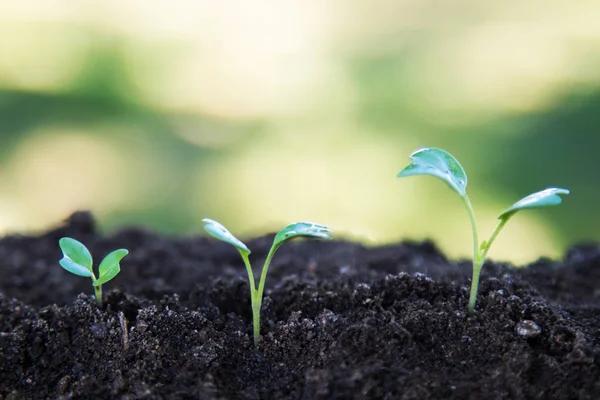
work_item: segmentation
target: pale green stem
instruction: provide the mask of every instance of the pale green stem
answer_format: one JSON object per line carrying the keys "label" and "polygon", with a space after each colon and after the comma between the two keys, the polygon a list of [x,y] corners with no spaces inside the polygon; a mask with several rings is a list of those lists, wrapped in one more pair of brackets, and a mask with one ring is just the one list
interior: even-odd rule
{"label": "pale green stem", "polygon": [[244,262],[245,266],[246,267],[249,280],[251,295],[253,295],[255,291],[255,283],[252,268],[247,253],[240,251],[239,252]]}
{"label": "pale green stem", "polygon": [[481,263],[479,255],[479,244],[477,230],[476,219],[472,205],[466,193],[462,198],[468,212],[471,224],[473,241],[473,272],[468,309],[469,313],[473,313],[476,301],[479,281],[479,275],[482,263]]}
{"label": "pale green stem", "polygon": [[251,265],[247,253],[239,251],[244,263],[247,270],[249,281],[251,297],[251,303],[253,318],[253,335],[255,347],[259,345],[258,344],[260,333],[260,312],[261,302],[257,295],[258,294],[255,288],[255,282]]}
{"label": "pale green stem", "polygon": [[99,308],[102,308],[103,301],[102,298],[102,289],[101,285],[97,285],[99,286],[94,286],[96,300]]}
{"label": "pale green stem", "polygon": [[473,313],[475,307],[478,288],[480,273],[483,266],[489,250],[492,244],[510,217],[506,218],[502,218],[490,238],[481,249],[478,253],[477,262],[474,262],[473,271],[473,276],[470,296],[469,303],[469,313]]}
{"label": "pale green stem", "polygon": [[264,289],[267,273],[272,259],[275,253],[279,247],[279,245],[275,246],[275,245],[271,247],[271,248],[264,263],[259,283],[258,290],[258,296],[261,302],[262,302],[262,300]]}
{"label": "pale green stem", "polygon": [[262,304],[264,288],[267,274],[269,266],[274,255],[279,246],[273,245],[270,250],[264,263],[263,266],[259,283],[257,290],[253,291],[253,301],[252,299],[253,316],[254,342],[256,347],[258,347],[260,335],[260,315]]}
{"label": "pale green stem", "polygon": [[487,254],[492,244],[510,217],[506,218],[504,218],[500,219],[500,221],[498,225],[482,250],[481,256],[481,260],[482,264],[483,264],[487,256]]}
{"label": "pale green stem", "polygon": [[469,314],[473,314],[475,308],[478,290],[479,281],[480,273],[483,263],[478,257],[477,261],[473,261],[473,272],[472,281],[469,300],[468,310]]}
{"label": "pale green stem", "polygon": [[[94,285],[94,289],[96,301],[99,308],[102,309],[103,302],[102,295],[102,290],[101,285],[96,286]],[[93,270],[90,269],[92,282],[93,284],[97,281],[95,274],[94,276]]]}

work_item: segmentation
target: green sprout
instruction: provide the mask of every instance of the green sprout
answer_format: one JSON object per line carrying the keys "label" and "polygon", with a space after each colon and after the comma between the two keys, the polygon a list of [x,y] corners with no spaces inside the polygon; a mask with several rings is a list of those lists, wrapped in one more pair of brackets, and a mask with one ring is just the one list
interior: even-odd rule
{"label": "green sprout", "polygon": [[102,285],[115,277],[120,271],[120,260],[129,253],[127,249],[118,249],[108,254],[101,262],[99,266],[99,276],[97,279],[92,268],[93,262],[92,257],[88,249],[80,242],[72,238],[64,237],[59,240],[59,245],[63,253],[63,257],[58,263],[66,270],[76,275],[86,277],[90,277],[95,291],[95,295],[98,306],[102,309]]}
{"label": "green sprout", "polygon": [[297,237],[311,237],[325,239],[331,239],[331,230],[325,226],[313,223],[301,222],[289,225],[280,231],[275,237],[264,263],[261,274],[259,284],[257,290],[255,287],[255,281],[251,265],[248,257],[251,252],[246,245],[234,236],[221,224],[211,219],[205,218],[203,221],[205,230],[213,237],[230,244],[236,248],[240,254],[243,260],[247,270],[249,280],[251,299],[253,318],[253,323],[254,345],[258,346],[260,334],[260,312],[262,304],[263,294],[266,277],[269,266],[274,255],[278,248],[287,240]]}
{"label": "green sprout", "polygon": [[499,216],[499,224],[487,241],[478,242],[478,238],[474,211],[466,192],[467,176],[459,162],[449,153],[443,150],[435,148],[423,148],[411,154],[412,163],[402,170],[397,176],[401,178],[416,175],[428,175],[436,177],[447,183],[453,191],[459,194],[467,209],[470,219],[473,238],[473,274],[468,309],[469,313],[473,313],[475,308],[480,272],[490,248],[500,231],[511,217],[521,210],[532,208],[537,208],[560,204],[562,200],[559,194],[565,195],[569,194],[569,190],[557,188],[549,188],[532,194],[518,201]]}

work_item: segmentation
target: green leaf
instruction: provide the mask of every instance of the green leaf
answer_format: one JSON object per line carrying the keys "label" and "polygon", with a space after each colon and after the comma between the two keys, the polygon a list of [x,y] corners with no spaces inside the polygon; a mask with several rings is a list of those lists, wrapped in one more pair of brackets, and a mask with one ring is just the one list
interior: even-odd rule
{"label": "green leaf", "polygon": [[556,188],[550,188],[534,193],[518,201],[500,215],[498,219],[508,219],[517,212],[524,209],[533,208],[537,208],[561,204],[562,199],[558,194],[566,195],[570,193],[570,191],[566,189]]}
{"label": "green leaf", "polygon": [[455,191],[462,196],[466,196],[467,176],[463,168],[457,160],[449,153],[444,150],[435,148],[424,148],[414,152],[410,157],[413,161],[396,176],[400,178],[417,175],[428,175],[436,177],[444,181]]}
{"label": "green leaf", "polygon": [[76,275],[93,278],[92,265],[92,257],[85,245],[75,239],[64,237],[59,240],[59,245],[63,253],[63,257],[58,263],[66,270]]}
{"label": "green leaf", "polygon": [[320,224],[305,222],[300,222],[289,225],[280,231],[275,237],[273,246],[278,246],[285,241],[292,238],[300,236],[311,237],[325,239],[331,239],[332,230],[325,226]]}
{"label": "green leaf", "polygon": [[109,281],[115,277],[120,271],[120,261],[130,252],[125,249],[119,249],[110,253],[104,258],[100,264],[99,269],[99,276],[97,280],[93,282],[93,286],[98,286],[103,284]]}
{"label": "green leaf", "polygon": [[485,240],[481,242],[480,247],[479,246],[480,253],[484,251],[485,247],[486,247],[488,242]]}
{"label": "green leaf", "polygon": [[241,252],[248,254],[252,253],[251,252],[246,245],[234,236],[222,225],[216,221],[206,218],[201,221],[204,223],[204,229],[213,237],[220,240],[230,244],[237,248]]}

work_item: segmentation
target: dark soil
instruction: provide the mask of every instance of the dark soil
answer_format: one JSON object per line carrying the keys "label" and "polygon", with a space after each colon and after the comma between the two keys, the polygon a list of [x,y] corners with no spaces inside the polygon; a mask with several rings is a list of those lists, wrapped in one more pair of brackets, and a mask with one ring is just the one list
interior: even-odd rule
{"label": "dark soil", "polygon": [[[469,262],[448,261],[431,242],[400,244],[375,248],[339,241],[309,241],[288,243],[279,250],[269,271],[263,307],[262,340],[257,351],[252,342],[249,289],[245,270],[237,252],[226,244],[199,237],[169,238],[139,229],[124,230],[105,238],[97,234],[89,214],[77,213],[63,227],[39,236],[11,236],[0,239],[0,399],[364,399],[600,399],[600,248],[594,245],[573,247],[561,262],[543,259],[520,270],[503,263],[488,262],[484,268],[476,315],[470,318],[466,313],[471,268]],[[97,260],[119,246],[131,250],[123,261],[121,274],[105,286],[105,309],[97,308],[90,280],[67,273],[58,264],[61,255],[57,240],[69,235],[88,245]],[[273,235],[248,241],[256,267],[260,266]]]}

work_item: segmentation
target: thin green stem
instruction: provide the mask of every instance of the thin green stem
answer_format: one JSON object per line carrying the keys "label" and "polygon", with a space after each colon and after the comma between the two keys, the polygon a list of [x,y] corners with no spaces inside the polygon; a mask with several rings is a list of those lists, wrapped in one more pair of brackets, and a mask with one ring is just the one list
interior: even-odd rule
{"label": "thin green stem", "polygon": [[500,221],[498,225],[492,234],[490,238],[486,243],[486,244],[482,250],[481,255],[481,260],[482,264],[484,263],[487,256],[487,254],[492,244],[495,240],[499,233],[502,229],[510,217],[508,218],[504,218],[500,219]]}
{"label": "thin green stem", "polygon": [[259,283],[258,290],[258,296],[262,303],[262,300],[264,289],[267,273],[272,259],[279,246],[274,244],[271,248],[264,263]]}
{"label": "thin green stem", "polygon": [[469,313],[473,313],[475,306],[478,288],[481,265],[479,250],[479,244],[477,230],[476,220],[473,208],[469,198],[466,193],[462,198],[470,218],[473,241],[473,272],[468,309]]}
{"label": "thin green stem", "polygon": [[249,280],[251,299],[251,303],[253,318],[253,337],[256,348],[258,345],[260,334],[260,315],[261,301],[256,294],[258,294],[255,288],[255,282],[251,265],[247,253],[239,251],[244,263],[247,270]]}
{"label": "thin green stem", "polygon": [[251,295],[253,295],[255,291],[255,283],[252,268],[249,259],[248,254],[244,252],[240,251],[239,252],[244,262],[247,272],[249,280]]}
{"label": "thin green stem", "polygon": [[102,308],[103,303],[102,296],[102,289],[101,285],[97,285],[99,286],[94,286],[96,300],[99,308]]}
{"label": "thin green stem", "polygon": [[484,264],[489,250],[492,244],[510,217],[508,218],[502,218],[488,241],[483,246],[478,253],[477,261],[473,266],[473,276],[471,289],[469,303],[469,313],[473,313],[475,307],[477,294],[480,275],[481,270]]}
{"label": "thin green stem", "polygon": [[479,245],[477,229],[476,220],[473,208],[471,203],[469,197],[465,194],[462,198],[468,212],[470,220],[472,230],[473,248],[473,258],[474,262],[478,259],[479,251]]}
{"label": "thin green stem", "polygon": [[260,315],[262,304],[264,288],[266,277],[272,258],[279,246],[273,245],[268,254],[263,266],[257,291],[254,288],[254,281],[252,276],[251,281],[253,318],[253,323],[254,343],[256,347],[258,347],[260,335]]}
{"label": "thin green stem", "polygon": [[472,282],[470,292],[469,302],[468,309],[469,314],[473,314],[475,308],[478,290],[479,280],[481,268],[483,264],[479,259],[473,262],[473,271]]}
{"label": "thin green stem", "polygon": [[261,302],[255,291],[252,295],[252,301],[253,323],[253,334],[254,344],[257,348],[259,344],[260,334],[260,318]]}

